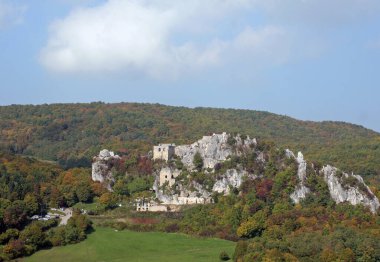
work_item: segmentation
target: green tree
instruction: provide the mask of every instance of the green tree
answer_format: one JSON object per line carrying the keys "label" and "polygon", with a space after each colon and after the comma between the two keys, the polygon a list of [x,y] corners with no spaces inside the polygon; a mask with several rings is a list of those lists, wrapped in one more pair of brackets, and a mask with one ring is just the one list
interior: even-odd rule
{"label": "green tree", "polygon": [[25,207],[27,210],[27,214],[30,216],[37,214],[39,210],[39,204],[37,199],[33,194],[29,193],[24,197],[24,201]]}
{"label": "green tree", "polygon": [[89,184],[87,183],[81,183],[75,187],[75,191],[78,201],[83,202],[87,202],[91,201],[93,197],[93,193]]}
{"label": "green tree", "polygon": [[203,164],[203,159],[200,153],[198,151],[194,156],[193,160],[193,164],[195,168],[199,171],[201,171],[203,167],[204,163]]}
{"label": "green tree", "polygon": [[46,236],[41,227],[38,223],[34,222],[23,230],[20,235],[20,239],[24,241],[24,243],[28,245],[33,246],[34,250],[37,250],[37,248],[43,246],[45,243]]}

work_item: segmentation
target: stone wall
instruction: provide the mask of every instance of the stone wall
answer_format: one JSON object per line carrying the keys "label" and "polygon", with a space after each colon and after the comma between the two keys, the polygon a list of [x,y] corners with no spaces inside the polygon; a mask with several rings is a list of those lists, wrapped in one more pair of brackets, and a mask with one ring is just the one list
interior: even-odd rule
{"label": "stone wall", "polygon": [[175,145],[173,144],[161,144],[157,146],[154,146],[153,149],[153,160],[160,160],[169,161],[174,156],[175,150]]}
{"label": "stone wall", "polygon": [[179,176],[180,172],[180,171],[176,169],[172,169],[168,167],[167,167],[160,169],[159,178],[159,185],[162,186],[167,182],[170,187],[173,186],[175,183],[175,178]]}

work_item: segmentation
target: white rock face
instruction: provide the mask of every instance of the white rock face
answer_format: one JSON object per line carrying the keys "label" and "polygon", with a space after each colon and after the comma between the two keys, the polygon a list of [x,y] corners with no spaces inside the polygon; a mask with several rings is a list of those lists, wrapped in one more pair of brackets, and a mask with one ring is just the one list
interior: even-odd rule
{"label": "white rock face", "polygon": [[[156,192],[156,197],[162,204],[171,205],[201,204],[212,203],[211,194],[209,191],[205,190],[203,186],[195,182],[192,182],[192,186],[194,189],[194,191],[190,191],[181,184],[176,184],[179,188],[180,193],[171,195],[169,194],[164,194],[163,190],[158,187],[159,183],[157,176],[154,187],[153,187]],[[231,188],[239,188],[243,181],[244,177],[249,177],[253,179],[256,177],[243,170],[230,169],[213,185],[212,192],[222,193],[225,195],[229,194]]]}
{"label": "white rock face", "polygon": [[[193,169],[193,159],[195,155],[198,151],[203,159],[204,168],[214,168],[215,164],[225,161],[233,153],[232,148],[227,142],[229,136],[226,132],[221,134],[214,134],[211,136],[205,136],[200,140],[190,145],[186,145],[176,146],[175,150],[175,154],[181,159],[184,165],[188,168]],[[248,147],[253,144],[255,145],[257,144],[256,139],[250,139],[249,137],[243,141],[239,136],[235,138],[237,142],[236,144],[237,146]]]}
{"label": "white rock face", "polygon": [[120,159],[120,157],[112,152],[107,150],[108,149],[103,149],[99,154],[97,157],[94,157],[92,165],[92,180],[101,182],[109,191],[112,191],[112,184],[114,183],[114,179],[112,175],[112,173],[110,169],[109,162],[110,161],[114,159]]}
{"label": "white rock face", "polygon": [[[299,183],[296,188],[295,192],[292,193],[290,197],[295,202],[293,203],[298,203],[303,199],[305,198],[308,193],[310,193],[310,189],[305,186],[304,184],[306,180],[306,175],[307,163],[304,159],[303,153],[299,152],[297,157],[296,160],[298,164],[298,169],[297,174],[299,182]],[[286,150],[286,154],[289,158],[294,157],[294,153],[289,150]]]}
{"label": "white rock face", "polygon": [[244,171],[233,169],[229,169],[231,170],[227,170],[220,180],[217,180],[213,187],[212,191],[220,193],[224,193],[222,194],[227,195],[230,193],[230,188],[239,188],[243,181],[243,178],[248,176],[248,174],[244,169]]}
{"label": "white rock face", "polygon": [[176,185],[179,187],[180,194],[165,194],[162,189],[158,188],[158,183],[157,177],[153,187],[156,193],[156,197],[162,204],[167,205],[178,205],[197,204],[201,204],[212,203],[211,193],[207,191],[199,184],[195,182],[192,182],[192,187],[196,190],[190,191],[181,184]]}
{"label": "white rock face", "polygon": [[[370,208],[371,212],[376,213],[380,206],[379,200],[376,197],[371,191],[365,183],[362,177],[357,175],[352,175],[345,173],[341,174],[346,178],[352,177],[357,180],[357,184],[361,184],[367,193],[360,191],[358,187],[354,186],[344,185],[342,183],[342,179],[336,176],[338,169],[329,165],[324,167],[321,171],[321,175],[323,175],[324,179],[328,186],[331,197],[337,204],[339,203],[348,202],[353,205],[361,204]],[[299,183],[296,188],[295,192],[291,194],[291,198],[295,203],[299,203],[303,199],[310,193],[310,189],[305,186],[304,184],[306,180],[306,170],[307,164],[303,157],[302,153],[300,151],[296,159],[298,165],[298,169],[297,176],[298,174]],[[294,155],[290,150],[286,150],[286,156],[293,159]]]}
{"label": "white rock face", "polygon": [[[157,173],[156,180],[154,186],[156,193],[156,197],[162,204],[180,205],[206,203],[212,203],[211,193],[209,191],[221,193],[227,196],[230,192],[231,188],[239,188],[245,177],[252,179],[257,178],[243,170],[231,169],[226,171],[215,183],[212,188],[207,191],[203,186],[194,182],[186,187],[181,184],[176,182],[175,178],[179,175],[179,170],[174,171],[169,169]],[[257,140],[248,138],[243,141],[239,136],[235,137],[236,143],[236,147],[228,144],[229,135],[223,133],[210,136],[205,136],[200,140],[190,145],[176,146],[175,153],[181,160],[186,168],[193,170],[193,159],[195,154],[199,153],[203,159],[204,167],[213,169],[217,163],[221,163],[234,154],[240,155],[246,149],[255,150],[249,147],[257,146]],[[356,181],[354,186],[344,185],[342,179],[336,175],[337,169],[331,166],[327,166],[322,169],[320,174],[324,179],[328,186],[332,199],[337,203],[348,202],[353,205],[361,204],[370,208],[370,210],[375,214],[380,207],[379,201],[364,182],[362,177],[343,173],[344,177],[352,181],[353,177]],[[296,157],[292,151],[286,149],[285,153],[288,158],[295,159],[298,164],[297,176],[299,182],[294,191],[290,196],[294,203],[298,203],[312,192],[306,185],[307,175],[307,163],[304,158],[303,154],[299,152]],[[164,193],[160,185],[163,185],[162,181],[170,178],[169,185],[171,186],[177,185],[176,194]],[[254,151],[258,154],[256,161],[265,163],[265,153]],[[108,157],[106,153],[104,156]]]}
{"label": "white rock face", "polygon": [[364,182],[361,176],[342,173],[345,178],[351,177],[357,180],[358,183],[362,184],[367,193],[359,191],[359,188],[346,185],[342,185],[341,179],[336,175],[338,170],[337,168],[328,165],[323,168],[321,172],[324,176],[324,179],[328,185],[329,190],[332,198],[336,203],[348,202],[354,205],[361,204],[370,208],[371,212],[376,213],[380,206],[379,201],[369,188]]}

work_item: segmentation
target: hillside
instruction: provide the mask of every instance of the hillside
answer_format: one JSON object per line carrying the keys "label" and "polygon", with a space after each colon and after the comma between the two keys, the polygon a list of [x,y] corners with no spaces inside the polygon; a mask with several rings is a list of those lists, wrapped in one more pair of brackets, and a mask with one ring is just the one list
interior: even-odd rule
{"label": "hillside", "polygon": [[0,150],[8,152],[29,155],[48,160],[60,160],[61,164],[68,166],[88,166],[92,157],[102,148],[108,148],[117,152],[148,152],[153,144],[170,141],[179,144],[188,143],[205,134],[218,133],[225,131],[231,133],[243,133],[259,139],[273,141],[276,145],[304,152],[306,158],[333,165],[348,171],[352,171],[364,175],[380,173],[380,134],[357,125],[338,122],[319,122],[301,121],[288,117],[260,111],[225,109],[176,107],[153,104],[122,103],[118,104],[90,103],[92,104],[74,104],[30,105],[16,105],[0,107]]}
{"label": "hillside", "polygon": [[186,234],[220,238],[238,241],[234,256],[235,261],[380,261],[379,227],[380,223],[379,211],[378,188],[366,186],[362,178],[327,165],[323,165],[304,159],[302,153],[295,154],[289,150],[284,150],[249,137],[240,135],[232,136],[226,133],[202,137],[190,145],[164,145],[156,146],[151,157],[140,157],[134,161],[128,156],[121,157],[103,149],[94,160],[92,174],[93,180],[100,181],[107,188],[112,187],[114,195],[128,197],[134,205],[131,209],[124,205],[100,214],[93,206],[89,205],[94,223],[98,226],[110,226],[118,230],[127,229],[141,231],[181,232]]}
{"label": "hillside", "polygon": [[[103,149],[94,160],[91,176],[89,169],[79,168],[64,170],[53,164],[39,161],[28,157],[0,154],[1,212],[0,242],[3,246],[0,259],[8,260],[28,255],[42,249],[58,246],[69,246],[43,251],[30,259],[43,260],[47,256],[54,258],[69,253],[74,260],[83,255],[83,250],[99,248],[97,238],[106,239],[108,244],[123,243],[124,250],[117,246],[111,253],[103,251],[112,249],[105,245],[88,257],[91,261],[104,260],[104,256],[115,259],[126,254],[142,259],[141,253],[128,250],[136,250],[128,238],[138,239],[140,250],[150,259],[152,254],[157,258],[191,260],[196,256],[210,261],[224,250],[231,256],[234,243],[212,240],[201,243],[196,239],[179,235],[156,233],[136,233],[123,230],[177,233],[237,241],[233,261],[380,261],[378,187],[367,187],[361,177],[349,174],[330,166],[322,166],[318,163],[305,160],[302,156],[248,136],[223,133],[204,137],[189,145],[161,145],[154,148],[152,155],[144,156],[131,154],[120,156]],[[70,207],[74,214],[66,226],[56,227],[58,221],[47,222],[33,221],[27,218],[56,206]],[[153,251],[154,235],[161,239],[164,246],[183,241],[184,247],[192,246],[200,252],[190,252],[186,249],[179,253],[157,245]],[[96,231],[85,241],[92,220]],[[99,183],[89,179],[99,181],[99,175],[110,180]],[[163,153],[169,151],[170,147],[175,151],[170,156]],[[105,227],[113,227],[106,232],[97,230]],[[113,192],[105,191],[112,185]],[[67,245],[84,241],[76,246]]]}

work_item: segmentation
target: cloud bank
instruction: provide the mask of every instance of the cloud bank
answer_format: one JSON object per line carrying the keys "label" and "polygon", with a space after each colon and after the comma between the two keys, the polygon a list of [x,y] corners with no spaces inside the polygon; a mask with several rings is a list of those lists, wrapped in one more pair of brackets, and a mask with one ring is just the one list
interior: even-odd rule
{"label": "cloud bank", "polygon": [[[298,53],[307,52],[320,47],[314,47],[312,41],[296,35],[295,24],[297,28],[307,28],[312,26],[339,25],[376,14],[380,4],[377,0],[255,0],[210,0],[206,1],[194,0],[185,1],[163,0],[109,0],[97,6],[75,9],[66,17],[53,23],[50,27],[49,38],[40,55],[40,61],[50,71],[64,73],[88,73],[121,71],[141,73],[157,78],[173,78],[185,73],[200,71],[229,64],[241,63],[250,67],[274,65],[285,63]],[[266,17],[265,22],[260,24],[251,21],[242,26],[235,26],[227,35],[218,25],[227,21],[230,25],[239,24],[241,13],[260,10]]]}
{"label": "cloud bank", "polygon": [[[133,1],[111,0],[103,4],[95,7],[77,9],[63,19],[55,22],[51,25],[48,43],[41,52],[41,63],[50,70],[60,72],[88,72],[124,70],[142,72],[155,77],[167,76],[172,77],[184,72],[200,70],[206,67],[222,65],[225,61],[225,57],[243,57],[247,55],[254,59],[265,54],[269,57],[273,56],[268,49],[284,37],[285,33],[283,29],[272,26],[257,28],[246,27],[243,31],[237,33],[230,39],[221,39],[217,36],[209,38],[204,41],[191,40],[206,33],[212,33],[213,28],[220,19],[232,13],[248,6],[251,2],[242,0],[228,1],[213,0],[205,2],[201,1]],[[185,36],[183,41],[176,41],[176,35]],[[285,58],[280,54],[281,58],[273,57],[275,63]]]}

